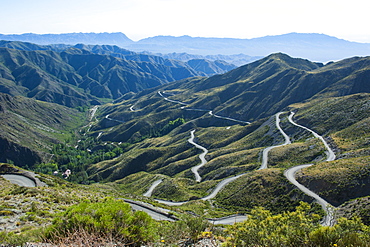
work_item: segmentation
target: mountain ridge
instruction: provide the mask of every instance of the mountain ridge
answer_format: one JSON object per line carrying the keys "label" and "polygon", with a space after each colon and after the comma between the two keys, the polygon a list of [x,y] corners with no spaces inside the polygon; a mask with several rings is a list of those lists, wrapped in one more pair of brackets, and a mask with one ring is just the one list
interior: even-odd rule
{"label": "mountain ridge", "polygon": [[0,91],[15,95],[22,95],[73,107],[84,105],[86,101],[90,104],[101,104],[104,98],[113,99],[119,98],[124,94],[130,92],[136,93],[146,88],[154,87],[165,83],[185,78],[225,72],[236,67],[221,61],[212,62],[205,60],[192,60],[185,62],[167,59],[157,56],[134,53],[115,46],[88,46],[80,44],[75,47],[65,46],[41,46],[29,43],[2,41],[0,45],[5,47],[0,49],[0,69],[1,73],[0,80]]}
{"label": "mountain ridge", "polygon": [[[311,33],[291,33],[247,39],[229,38],[211,38],[184,36],[177,37],[173,36],[155,36],[136,41],[129,40],[123,33],[102,33],[98,34],[92,33],[73,33],[71,34],[49,34],[50,37],[56,37],[47,41],[46,36],[36,34],[18,35],[8,35],[0,34],[0,39],[17,40],[43,44],[59,43],[75,44],[80,43],[91,44],[106,44],[117,45],[123,48],[139,52],[148,51],[154,53],[158,53],[167,54],[175,52],[180,53],[186,52],[186,53],[202,55],[216,55],[220,54],[225,55],[238,54],[242,53],[251,56],[266,56],[272,53],[281,52],[286,53],[294,57],[300,57],[319,62],[337,61],[349,57],[370,55],[370,43],[363,43],[353,42],[323,34]],[[73,39],[63,38],[63,36],[72,35]],[[100,41],[96,40],[99,35],[105,37]],[[79,35],[82,37],[78,41],[74,38]],[[91,39],[86,40],[89,35]],[[109,35],[113,36],[109,39]]]}

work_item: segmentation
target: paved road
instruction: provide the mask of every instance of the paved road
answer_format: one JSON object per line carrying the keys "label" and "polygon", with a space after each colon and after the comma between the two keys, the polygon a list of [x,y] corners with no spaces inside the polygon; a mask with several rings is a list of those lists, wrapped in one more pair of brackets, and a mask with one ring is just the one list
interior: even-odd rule
{"label": "paved road", "polygon": [[213,114],[213,111],[209,111],[209,114],[217,118],[228,120],[241,123],[246,124],[250,124],[250,122],[239,120],[233,118],[220,116],[220,115]]}
{"label": "paved road", "polygon": [[90,110],[90,121],[92,121],[93,117],[94,117],[99,106],[95,105],[97,106],[95,106],[91,109]]}
{"label": "paved road", "polygon": [[117,122],[122,123],[126,123],[124,121],[115,119],[109,117],[110,114],[108,114],[108,116],[107,114],[105,118],[108,120]]}
{"label": "paved road", "polygon": [[[284,174],[288,180],[302,191],[308,195],[316,199],[325,211],[326,215],[322,223],[324,225],[333,225],[333,214],[334,210],[332,206],[318,195],[299,183],[295,179],[295,174],[302,169],[310,166],[314,164],[306,164],[304,165],[296,166],[289,169],[284,172]],[[278,129],[283,136],[285,140],[283,144],[278,145],[269,147],[264,149],[263,154],[261,167],[258,169],[266,169],[268,161],[268,154],[271,149],[285,145],[287,145],[291,143],[289,136],[284,132],[280,126],[280,115],[284,112],[280,112],[275,115],[275,124]],[[301,125],[295,123],[292,119],[294,114],[293,112],[289,115],[288,120],[294,125],[300,127],[309,131],[317,138],[321,140],[325,146],[327,150],[327,157],[326,161],[330,161],[335,160],[335,154],[331,148],[328,145],[324,138],[308,128]],[[209,200],[215,197],[221,189],[223,189],[226,185],[235,180],[241,176],[245,175],[245,173],[237,175],[239,176],[232,177],[222,180],[208,196],[201,198],[201,200]],[[226,221],[214,220],[213,219],[212,223],[217,224],[232,224],[236,222],[245,220],[245,216],[239,216],[233,218],[231,217],[224,220]],[[175,202],[156,199],[156,201],[170,206],[179,206],[189,201]],[[187,141],[204,151],[203,159],[208,150],[204,148],[193,142],[195,129],[191,133],[191,138]],[[205,164],[202,164],[196,167],[199,167],[191,171],[196,175],[197,181],[202,180],[197,172],[197,169]],[[155,188],[161,181],[157,180],[153,184],[147,193]],[[208,111],[210,115],[213,115],[212,111]],[[202,153],[199,157],[203,161],[201,157]],[[158,92],[162,97],[162,95]]]}
{"label": "paved road", "polygon": [[[303,165],[295,166],[285,171],[284,174],[288,180],[306,194],[314,198],[321,206],[326,213],[326,215],[322,221],[322,225],[327,226],[332,226],[334,223],[334,207],[325,200],[315,193],[296,181],[295,174],[301,170],[301,169],[306,168],[314,164],[305,164]],[[333,151],[328,145],[324,138],[312,130],[304,126],[298,124],[293,121],[293,117],[295,113],[291,112],[288,118],[289,121],[294,125],[304,129],[312,133],[315,137],[320,139],[323,143],[327,150],[327,159],[324,161],[333,161],[336,157]]]}
{"label": "paved road", "polygon": [[328,202],[312,191],[308,189],[308,188],[297,182],[295,178],[295,174],[301,170],[301,169],[306,168],[313,165],[314,164],[303,164],[305,165],[300,165],[293,167],[289,169],[284,172],[285,177],[294,185],[307,195],[313,197],[326,213],[326,215],[322,221],[322,225],[328,226],[332,226],[334,218],[333,213],[333,208]]}
{"label": "paved road", "polygon": [[145,204],[141,202],[125,199],[124,200],[128,205],[129,203],[133,210],[142,211],[143,211],[147,213],[155,220],[161,220],[172,221],[176,221],[176,219],[172,216],[169,215],[170,210],[165,209],[152,206],[152,205],[145,203]]}
{"label": "paved road", "polygon": [[36,185],[34,181],[27,177],[21,175],[11,174],[3,174],[5,175],[0,175],[4,178],[10,181],[11,183],[26,187],[36,187]]}
{"label": "paved road", "polygon": [[203,166],[207,163],[207,159],[206,161],[205,157],[208,152],[208,150],[202,146],[194,142],[194,138],[195,138],[194,134],[195,130],[192,130],[191,132],[191,136],[188,140],[189,143],[193,145],[197,148],[202,150],[204,152],[199,155],[199,159],[201,160],[201,164],[198,165],[191,168],[191,171],[194,173],[196,181],[199,182],[201,181],[201,178],[198,172],[199,168]]}
{"label": "paved road", "polygon": [[[160,220],[175,221],[176,219],[172,216],[170,216],[170,210],[165,209],[146,204],[144,204],[141,202],[129,200],[123,200],[128,203],[129,203],[134,210],[144,211],[145,212],[149,214],[152,218],[156,220]],[[226,217],[211,219],[207,219],[211,224],[215,224],[216,225],[220,224],[227,225],[231,225],[235,223],[236,222],[241,222],[247,219],[247,216],[243,215],[231,215]]]}
{"label": "paved road", "polygon": [[218,225],[222,224],[223,225],[233,225],[235,223],[246,221],[247,217],[246,215],[233,215],[231,216],[225,217],[217,219],[208,219],[208,220],[211,224]]}
{"label": "paved road", "polygon": [[304,126],[298,124],[293,121],[293,119],[292,119],[295,113],[293,112],[292,111],[288,118],[289,121],[294,125],[304,129],[312,133],[315,137],[320,139],[323,143],[328,152],[326,161],[331,161],[335,160],[336,156],[332,149],[329,146],[322,136],[321,136],[312,130]]}
{"label": "paved road", "polygon": [[158,94],[165,99],[165,100],[170,102],[180,104],[184,106],[180,107],[180,108],[185,110],[200,111],[204,111],[209,113],[210,115],[215,117],[218,118],[232,121],[245,124],[250,124],[250,122],[240,120],[228,117],[225,117],[213,114],[213,111],[211,110],[193,108],[186,108],[184,107],[190,105],[183,102],[173,100],[169,99],[168,98],[163,96],[162,92],[158,91]]}
{"label": "paved road", "polygon": [[[262,163],[260,169],[264,169],[267,168],[268,157],[267,155],[269,150],[273,148],[289,144],[290,143],[290,139],[289,138],[281,128],[279,124],[280,122],[280,118],[279,118],[282,113],[283,112],[278,112],[275,116],[276,121],[275,122],[276,126],[285,138],[285,142],[283,144],[266,148],[264,151]],[[243,173],[236,176],[227,178],[221,181],[214,189],[210,194],[200,199],[205,201],[208,200],[213,199],[219,192],[221,190],[228,184],[233,181],[246,174],[247,173]],[[164,200],[156,199],[156,201],[170,206],[178,206],[183,205],[183,204],[188,202],[189,201],[178,202],[168,201]]]}
{"label": "paved road", "polygon": [[146,193],[143,194],[143,196],[147,197],[151,197],[152,193],[157,186],[164,181],[162,180],[164,179],[159,179],[153,182],[153,183]]}
{"label": "paved road", "polygon": [[203,198],[200,199],[205,201],[212,199],[217,195],[219,191],[223,189],[226,185],[242,176],[246,174],[247,173],[243,173],[233,177],[227,178],[223,180],[218,184],[217,185],[211,193],[207,196]]}
{"label": "paved road", "polygon": [[163,94],[159,91],[158,90],[158,94],[162,97],[167,101],[174,103],[180,104],[183,105],[189,105],[187,104],[182,102],[169,99],[168,98],[163,96]]}
{"label": "paved road", "polygon": [[262,161],[262,163],[259,169],[260,170],[265,169],[267,168],[268,160],[268,154],[271,149],[282,146],[287,145],[291,143],[289,136],[284,132],[280,126],[280,115],[284,112],[280,112],[275,115],[275,124],[278,129],[284,137],[285,141],[284,143],[279,145],[273,146],[268,147],[263,150]]}

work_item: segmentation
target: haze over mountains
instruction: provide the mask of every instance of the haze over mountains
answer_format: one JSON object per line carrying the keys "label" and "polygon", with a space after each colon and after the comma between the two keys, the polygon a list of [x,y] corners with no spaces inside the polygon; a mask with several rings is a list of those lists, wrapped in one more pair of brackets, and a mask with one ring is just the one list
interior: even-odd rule
{"label": "haze over mountains", "polygon": [[293,33],[249,39],[217,38],[208,38],[184,36],[179,37],[167,36],[157,36],[144,39],[135,42],[131,40],[125,35],[121,33],[80,33],[58,34],[31,34],[11,35],[0,34],[0,40],[7,40],[31,42],[42,45],[55,44],[70,44],[74,45],[78,43],[89,44],[95,44],[116,45],[122,48],[138,52],[147,51],[153,53],[160,53],[164,55],[168,53],[185,53],[197,55],[226,55],[243,54],[249,56],[257,56],[260,58],[276,52],[282,52],[294,57],[299,57],[308,59],[312,61],[323,62],[334,61],[354,56],[365,56],[370,54],[370,44],[351,42],[333,37],[324,34],[306,33]]}

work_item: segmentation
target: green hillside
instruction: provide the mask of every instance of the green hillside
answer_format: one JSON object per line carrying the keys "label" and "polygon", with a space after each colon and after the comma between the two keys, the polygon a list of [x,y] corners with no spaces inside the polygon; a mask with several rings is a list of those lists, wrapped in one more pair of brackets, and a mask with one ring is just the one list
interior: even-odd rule
{"label": "green hillside", "polygon": [[[120,99],[116,103],[106,105],[100,108],[100,120],[91,130],[91,134],[103,141],[124,142],[133,143],[123,156],[95,164],[86,169],[91,179],[97,181],[118,181],[123,189],[142,195],[158,177],[164,176],[164,181],[153,191],[153,197],[167,200],[180,201],[193,200],[208,195],[214,186],[225,178],[244,173],[250,174],[256,187],[250,186],[239,188],[236,184],[249,184],[249,177],[244,176],[227,186],[214,201],[221,207],[246,212],[254,205],[263,205],[276,212],[293,208],[300,199],[311,201],[295,189],[282,175],[284,170],[295,165],[321,162],[325,158],[324,146],[308,132],[294,126],[287,121],[288,111],[296,111],[295,120],[329,139],[330,144],[334,149],[338,158],[366,156],[368,147],[366,122],[368,117],[368,93],[352,94],[368,91],[368,82],[358,75],[368,69],[368,58],[354,58],[326,65],[312,63],[306,60],[291,58],[283,54],[274,54],[264,59],[242,67],[225,74],[208,78],[194,78],[173,83],[135,95],[129,95]],[[280,125],[291,138],[293,144],[274,149],[269,153],[271,172],[279,175],[271,176],[270,182],[256,179],[257,170],[261,163],[261,152],[266,147],[283,143],[283,138],[274,125],[273,113],[281,110],[287,111],[282,116]],[[199,163],[199,150],[187,142],[191,129],[195,129],[196,143],[208,149],[206,157],[208,163],[198,171],[203,178],[201,183],[194,183],[194,175],[189,169]],[[172,126],[171,131],[167,132],[169,124],[177,119],[183,119],[184,123],[179,126]],[[258,195],[262,201],[257,201],[253,193],[259,193],[263,187],[265,191],[263,195]],[[360,133],[352,130],[361,128],[361,139],[349,133]],[[252,122],[250,124],[234,121],[225,117]],[[333,88],[337,88],[335,97],[328,93]],[[214,114],[225,118],[220,118],[208,113],[212,110]],[[353,83],[344,83],[349,77]],[[354,199],[347,196],[344,202]],[[253,94],[246,95],[253,88]],[[132,190],[136,185],[141,188]],[[241,193],[233,192],[234,188]]]}
{"label": "green hillside", "polygon": [[75,136],[76,129],[86,123],[87,113],[80,112],[74,109],[68,108],[57,104],[44,102],[19,96],[15,97],[0,93],[0,117],[1,121],[0,130],[0,162],[11,162],[21,167],[33,168],[36,164],[51,162],[53,157],[52,152],[53,146],[58,143],[64,143]]}
{"label": "green hillside", "polygon": [[[74,49],[63,53],[48,51],[29,51],[27,58],[24,51],[5,49],[2,80],[9,90],[16,90],[20,94],[30,93],[32,81],[24,69],[32,71],[46,81],[34,87],[56,88],[67,85],[88,98],[77,110],[32,99],[1,94],[0,109],[2,120],[1,141],[12,148],[2,150],[1,162],[13,162],[19,166],[51,174],[53,169],[71,170],[70,182],[85,184],[82,188],[112,196],[123,196],[171,209],[180,216],[190,212],[200,218],[213,218],[239,213],[256,215],[268,225],[275,216],[282,218],[303,213],[299,220],[307,219],[307,234],[301,239],[308,246],[314,246],[327,229],[341,235],[347,221],[337,220],[338,225],[320,229],[319,220],[325,213],[321,206],[291,183],[284,174],[287,169],[304,164],[314,164],[296,173],[297,181],[319,195],[334,207],[335,216],[353,217],[359,234],[368,230],[355,216],[359,216],[365,224],[369,224],[370,146],[369,137],[370,100],[369,57],[356,57],[325,65],[291,57],[284,54],[275,54],[220,75],[209,77],[193,77],[165,84],[158,78],[158,86],[146,84],[154,75],[146,76],[131,62]],[[88,102],[99,96],[84,91],[97,81],[101,82],[105,83],[97,85],[98,92],[104,86],[113,102],[91,107]],[[116,80],[128,71],[145,76],[136,89],[124,91]],[[243,224],[252,230],[254,222],[248,221],[232,228],[224,240],[226,244],[240,243],[236,232],[244,232]],[[76,80],[76,84],[46,82],[53,71],[53,79],[59,76]],[[355,242],[337,234],[336,241],[324,246]],[[322,139],[335,152],[336,160],[327,161],[328,148]],[[159,199],[171,202],[183,202],[176,206],[162,205]],[[66,67],[56,70],[47,65],[62,63]],[[162,179],[149,195],[144,195],[158,179]],[[225,181],[229,181],[213,197],[212,192]],[[356,237],[360,246],[366,246],[364,237]],[[88,205],[82,204],[70,210],[78,212]],[[288,116],[294,113],[293,120],[302,127],[290,123]],[[286,246],[288,240],[279,240],[280,246]],[[20,78],[15,88],[12,78]],[[67,213],[63,215],[66,223],[71,215]],[[54,179],[52,185],[58,187],[59,181]],[[94,199],[98,208],[102,199]],[[77,81],[87,79],[91,84]],[[266,168],[261,167],[268,157]],[[206,160],[201,166],[202,154]],[[39,64],[36,69],[30,62]],[[115,202],[107,200],[115,208]],[[76,199],[71,204],[82,202]],[[260,246],[274,246],[265,243]]]}

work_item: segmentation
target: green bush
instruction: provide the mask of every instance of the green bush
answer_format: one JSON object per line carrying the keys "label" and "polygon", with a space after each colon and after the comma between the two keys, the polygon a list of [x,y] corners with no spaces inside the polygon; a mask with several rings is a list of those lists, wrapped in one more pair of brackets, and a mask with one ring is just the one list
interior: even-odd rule
{"label": "green bush", "polygon": [[108,237],[132,246],[139,246],[142,244],[153,241],[156,237],[155,230],[155,223],[151,217],[144,212],[139,211],[133,212],[128,204],[120,200],[107,199],[103,202],[92,203],[84,202],[70,207],[65,212],[55,219],[52,225],[45,232],[45,238],[49,240],[57,240],[67,236],[75,232],[86,232],[93,235],[101,237]]}
{"label": "green bush", "polygon": [[228,236],[225,246],[267,246],[272,247],[277,246],[326,247],[330,247],[334,246],[343,247],[368,247],[370,242],[370,231],[369,227],[363,224],[359,218],[347,219],[343,218],[339,219],[337,224],[333,227],[325,226],[320,226],[318,215],[310,213],[310,206],[306,203],[301,203],[294,212],[285,212],[281,214],[274,215],[269,211],[259,207],[252,210],[246,221],[234,224],[226,229]]}

